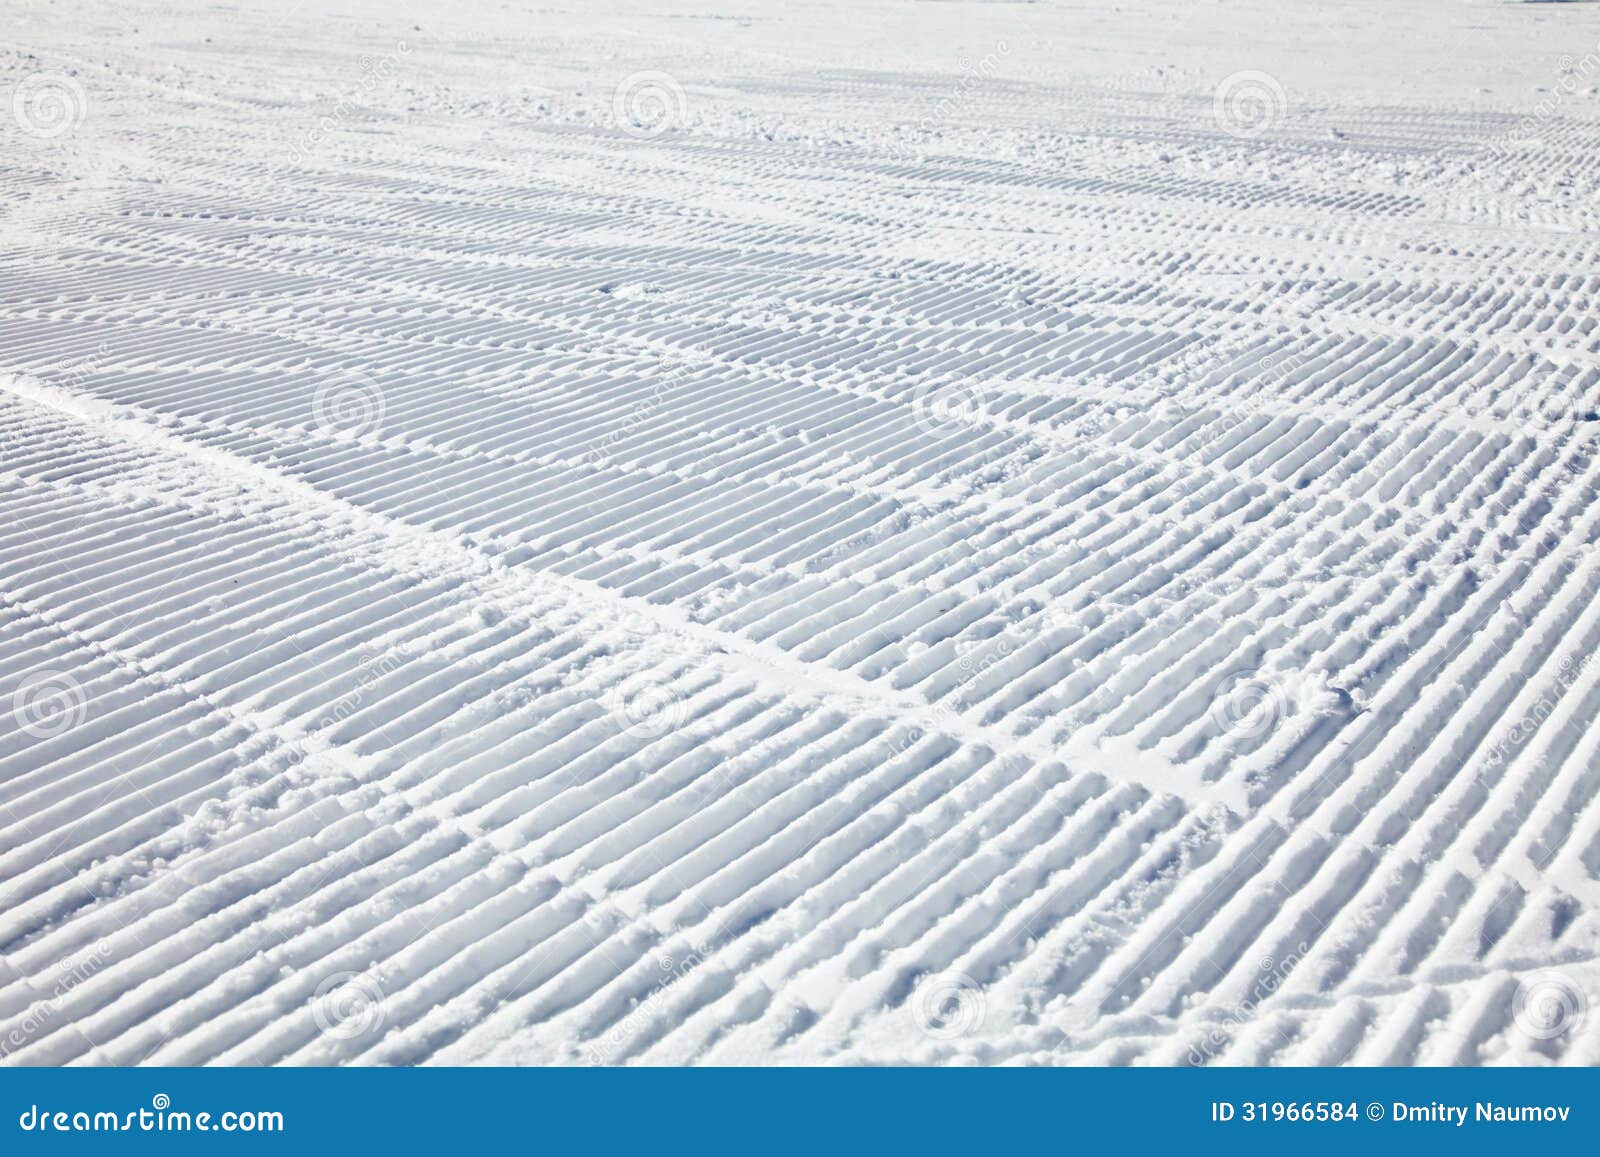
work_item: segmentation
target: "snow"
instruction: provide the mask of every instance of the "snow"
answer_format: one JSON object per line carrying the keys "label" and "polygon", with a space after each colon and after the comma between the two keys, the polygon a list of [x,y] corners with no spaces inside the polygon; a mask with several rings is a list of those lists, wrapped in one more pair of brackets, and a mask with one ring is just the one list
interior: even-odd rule
{"label": "snow", "polygon": [[1600,503],[1600,13],[1590,6],[1473,2],[778,3],[654,0],[553,8],[408,0],[172,6],[62,0],[17,11],[0,58],[0,175],[0,1060],[10,1064],[1600,1064]]}

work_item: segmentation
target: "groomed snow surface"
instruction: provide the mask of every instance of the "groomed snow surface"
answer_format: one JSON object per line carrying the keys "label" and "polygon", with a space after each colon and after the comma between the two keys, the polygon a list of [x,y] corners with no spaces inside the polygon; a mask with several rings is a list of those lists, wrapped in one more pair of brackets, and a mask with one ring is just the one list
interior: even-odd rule
{"label": "groomed snow surface", "polygon": [[620,5],[372,0],[183,5],[13,5],[0,64],[0,1053],[9,1064],[823,1063],[1600,1064],[1600,7],[1489,2],[911,3],[636,0]]}

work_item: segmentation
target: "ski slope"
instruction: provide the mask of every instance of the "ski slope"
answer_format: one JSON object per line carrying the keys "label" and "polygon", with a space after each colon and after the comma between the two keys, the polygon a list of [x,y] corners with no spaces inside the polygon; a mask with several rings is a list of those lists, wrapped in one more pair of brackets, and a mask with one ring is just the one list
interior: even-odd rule
{"label": "ski slope", "polygon": [[0,1056],[7,1064],[1600,1064],[1600,8],[1481,2],[1077,4],[641,0],[540,11],[417,1],[106,7],[68,0],[12,13],[0,65],[0,809]]}

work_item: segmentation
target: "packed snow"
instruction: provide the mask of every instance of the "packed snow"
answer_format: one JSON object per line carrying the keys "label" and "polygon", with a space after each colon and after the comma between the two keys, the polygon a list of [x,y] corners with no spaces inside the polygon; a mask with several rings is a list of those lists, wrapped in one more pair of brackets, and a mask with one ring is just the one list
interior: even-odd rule
{"label": "packed snow", "polygon": [[541,6],[483,0],[244,0],[234,4],[13,4],[0,64],[0,1057],[8,1064],[1600,1064],[1600,7],[1482,0],[1001,2],[650,0]]}

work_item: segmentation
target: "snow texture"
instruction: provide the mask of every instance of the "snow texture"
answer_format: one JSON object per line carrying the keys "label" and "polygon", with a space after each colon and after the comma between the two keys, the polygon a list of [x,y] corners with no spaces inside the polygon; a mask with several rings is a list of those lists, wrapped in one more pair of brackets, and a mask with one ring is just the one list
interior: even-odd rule
{"label": "snow texture", "polygon": [[1600,1064],[1600,308],[1600,8],[1452,0],[1045,3],[645,0],[557,7],[413,0],[188,4],[58,2],[12,6],[0,81],[0,1055],[7,1064]]}

